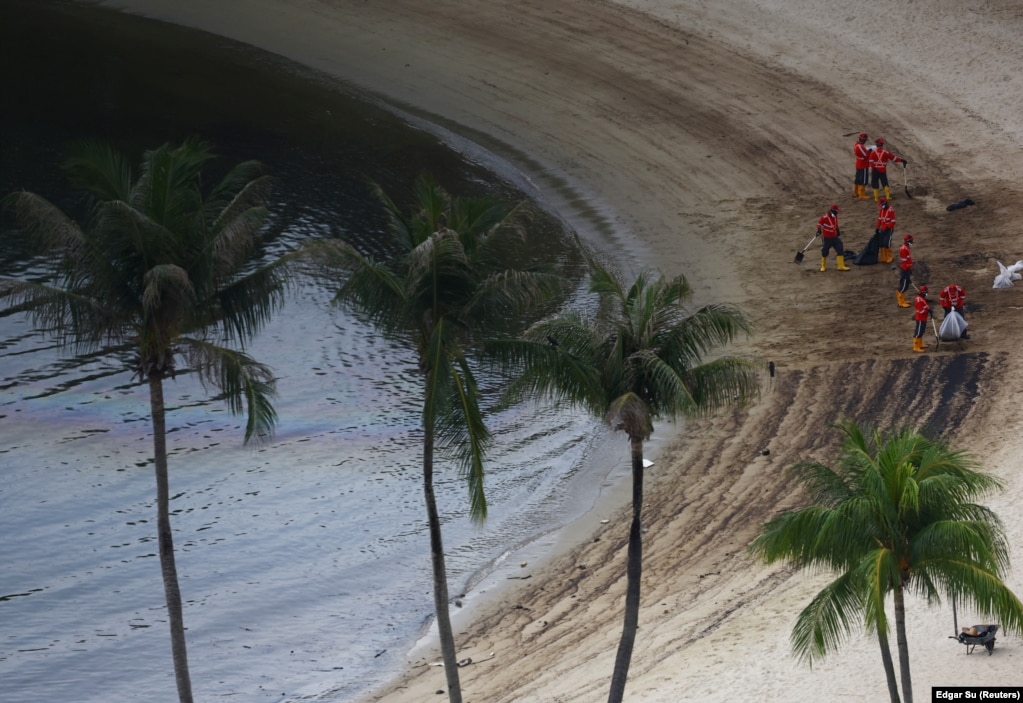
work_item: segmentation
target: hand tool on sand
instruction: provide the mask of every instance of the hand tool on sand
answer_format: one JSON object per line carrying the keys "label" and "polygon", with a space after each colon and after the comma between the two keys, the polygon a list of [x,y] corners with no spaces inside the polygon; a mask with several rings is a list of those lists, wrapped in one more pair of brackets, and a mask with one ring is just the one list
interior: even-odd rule
{"label": "hand tool on sand", "polygon": [[814,242],[818,236],[816,233],[814,236],[802,250],[796,253],[794,261],[796,263],[801,263],[804,258],[804,254],[810,247]]}
{"label": "hand tool on sand", "polygon": [[908,165],[903,161],[904,181],[904,191],[906,195],[909,199],[912,199],[908,184],[908,174],[907,176],[908,169]]}

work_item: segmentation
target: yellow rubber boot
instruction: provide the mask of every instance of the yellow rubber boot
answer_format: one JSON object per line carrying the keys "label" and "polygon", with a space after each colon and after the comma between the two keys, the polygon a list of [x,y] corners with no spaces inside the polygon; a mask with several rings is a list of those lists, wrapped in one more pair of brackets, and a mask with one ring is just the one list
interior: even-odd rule
{"label": "yellow rubber boot", "polygon": [[847,271],[852,270],[845,265],[844,258],[843,254],[836,256],[837,266],[837,270],[842,271]]}
{"label": "yellow rubber boot", "polygon": [[819,271],[821,272],[825,272],[826,270],[826,264],[827,258],[825,257],[821,257],[821,263]]}
{"label": "yellow rubber boot", "polygon": [[865,200],[870,198],[869,197],[866,192],[866,185],[858,185],[858,197]]}
{"label": "yellow rubber boot", "polygon": [[876,203],[879,199],[879,190],[875,188],[873,190],[873,198]]}
{"label": "yellow rubber boot", "polygon": [[890,201],[892,198],[889,186],[884,186],[884,190],[885,198]]}
{"label": "yellow rubber boot", "polygon": [[915,352],[924,352],[925,350],[922,345],[922,338],[914,337],[913,340],[914,345],[913,350]]}
{"label": "yellow rubber boot", "polygon": [[906,300],[902,292],[897,290],[896,292],[897,298],[897,303],[900,308],[906,308],[911,306]]}
{"label": "yellow rubber boot", "polygon": [[888,249],[885,247],[879,247],[878,256],[878,263],[888,263]]}
{"label": "yellow rubber boot", "polygon": [[929,348],[929,345],[925,342],[923,338],[922,337],[917,339],[921,340],[920,341],[920,345],[923,351]]}

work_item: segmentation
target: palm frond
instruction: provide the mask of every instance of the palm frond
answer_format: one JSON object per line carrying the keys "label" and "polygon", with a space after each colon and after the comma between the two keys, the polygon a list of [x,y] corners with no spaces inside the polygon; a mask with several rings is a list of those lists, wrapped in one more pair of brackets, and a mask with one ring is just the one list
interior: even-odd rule
{"label": "palm frond", "polygon": [[464,316],[471,320],[507,320],[521,314],[538,309],[566,291],[568,285],[566,279],[554,273],[542,271],[501,270],[479,281],[475,286],[470,299],[466,302]]}
{"label": "palm frond", "polygon": [[195,232],[202,222],[203,204],[200,189],[202,167],[213,157],[206,144],[193,138],[176,147],[168,143],[144,152],[141,173],[134,187],[130,203],[132,207],[147,214],[149,218],[172,233]]}
{"label": "palm frond", "polygon": [[272,403],[276,395],[276,380],[270,368],[256,361],[245,353],[213,344],[201,339],[182,337],[178,341],[182,348],[183,355],[190,367],[195,370],[204,388],[212,388],[218,390],[227,404],[230,412],[235,415],[246,414],[245,443],[252,440],[263,441],[272,438],[278,415]]}
{"label": "palm frond", "polygon": [[801,461],[787,469],[787,473],[799,481],[806,493],[808,501],[812,504],[828,507],[834,507],[845,500],[852,498],[852,487],[847,476],[820,462],[812,461]]}
{"label": "palm frond", "polygon": [[54,286],[8,278],[0,278],[0,298],[10,299],[13,303],[9,311],[26,311],[37,331],[56,339],[59,344],[77,353],[96,350],[106,343],[116,340],[124,330],[124,326],[93,298]]}
{"label": "palm frond", "polygon": [[19,191],[10,194],[3,199],[3,205],[13,213],[23,232],[23,238],[33,252],[43,252],[59,257],[75,258],[86,246],[85,236],[78,224],[48,200],[34,193]]}
{"label": "palm frond", "polygon": [[488,340],[485,350],[485,359],[508,378],[503,395],[503,402],[505,406],[531,399],[545,399],[558,405],[579,404],[600,418],[608,411],[598,368],[591,355],[600,332],[577,315],[566,314],[537,322],[518,340]]}
{"label": "palm frond", "polygon": [[671,404],[665,403],[661,412],[676,413],[688,416],[703,416],[733,405],[742,405],[757,397],[760,390],[760,380],[764,365],[760,361],[738,357],[724,357],[689,369],[680,379],[687,392],[665,397]]}
{"label": "palm frond", "polygon": [[266,264],[218,288],[215,292],[209,314],[195,320],[193,324],[204,326],[218,324],[228,340],[244,343],[262,329],[269,322],[273,315],[284,307],[286,290],[291,279],[291,261],[285,257]]}
{"label": "palm frond", "polygon": [[84,141],[74,146],[72,155],[64,161],[63,167],[74,185],[87,191],[98,201],[129,200],[131,196],[133,179],[132,169],[129,160],[120,152],[112,148],[109,144],[92,141]]}
{"label": "palm frond", "polygon": [[471,519],[476,522],[483,522],[487,515],[487,504],[484,487],[484,461],[491,442],[491,435],[485,424],[479,402],[480,394],[475,378],[464,357],[449,348],[446,352],[431,353],[431,357],[437,365],[432,366],[431,393],[437,394],[436,403],[438,407],[436,433],[439,447],[456,455],[462,476],[467,480]]}
{"label": "palm frond", "polygon": [[206,200],[207,211],[214,230],[220,229],[218,222],[232,219],[241,212],[255,205],[264,205],[270,198],[272,190],[272,178],[265,173],[265,167],[260,161],[248,160],[236,164],[228,172],[211,190]]}
{"label": "palm frond", "polygon": [[839,648],[850,632],[852,623],[863,609],[863,590],[859,583],[855,582],[856,574],[846,573],[830,583],[815,596],[807,607],[799,614],[791,636],[793,652],[801,659],[811,665]]}

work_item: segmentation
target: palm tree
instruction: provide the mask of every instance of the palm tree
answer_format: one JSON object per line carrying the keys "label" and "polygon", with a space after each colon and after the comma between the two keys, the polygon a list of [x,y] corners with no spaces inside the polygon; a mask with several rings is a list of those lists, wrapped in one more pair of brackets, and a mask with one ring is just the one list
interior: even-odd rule
{"label": "palm tree", "polygon": [[467,480],[471,517],[478,522],[485,520],[487,509],[484,487],[484,460],[491,439],[480,403],[481,395],[467,355],[489,327],[505,327],[526,309],[550,299],[562,283],[558,277],[510,263],[522,255],[521,205],[512,208],[492,198],[464,198],[452,196],[425,174],[414,183],[416,210],[408,217],[376,184],[373,189],[389,215],[390,231],[400,254],[390,263],[376,262],[340,240],[323,240],[307,249],[317,268],[329,274],[342,270],[346,276],[334,301],[365,317],[386,335],[414,351],[423,381],[423,486],[430,539],[436,618],[450,702],[461,703],[461,694],[455,644],[449,614],[449,599],[440,518],[434,492],[434,457],[436,449],[449,449]]}
{"label": "palm tree", "polygon": [[92,209],[84,227],[41,196],[27,192],[12,193],[4,202],[14,209],[27,240],[45,253],[52,272],[48,283],[0,279],[0,295],[31,315],[37,328],[75,352],[134,350],[134,373],[149,385],[157,491],[157,524],[160,561],[169,619],[175,676],[180,702],[193,701],[187,657],[181,597],[177,576],[169,510],[169,490],[163,381],[176,372],[179,357],[197,374],[204,387],[220,391],[234,414],[247,410],[246,441],[270,435],[277,420],[272,401],[276,387],[270,369],[226,344],[249,340],[281,303],[286,274],[279,264],[252,267],[267,211],[268,182],[256,161],[240,163],[204,195],[200,171],[213,157],[208,145],[192,138],[177,146],[165,145],[144,154],[137,180],[126,157],[108,146],[94,143],[81,145],[64,166],[73,183],[88,194]]}
{"label": "palm tree", "polygon": [[601,306],[595,320],[569,313],[544,320],[530,328],[521,341],[496,344],[493,351],[517,369],[517,377],[508,389],[509,399],[548,398],[560,403],[580,406],[627,435],[630,443],[632,478],[632,518],[628,542],[625,614],[608,700],[612,703],[622,701],[638,625],[642,566],[643,442],[652,435],[654,419],[702,416],[728,405],[744,403],[756,395],[759,385],[759,364],[749,359],[726,356],[703,361],[711,351],[750,331],[744,315],[734,307],[714,303],[690,312],[685,307],[694,293],[683,275],[668,279],[645,271],[628,287],[620,274],[591,259],[590,291],[597,294]]}
{"label": "palm tree", "polygon": [[792,467],[796,476],[808,489],[811,506],[782,513],[767,523],[749,549],[769,563],[783,559],[803,568],[825,568],[839,573],[799,615],[792,636],[794,653],[812,663],[838,647],[856,617],[862,617],[867,630],[878,635],[891,701],[899,703],[898,685],[888,645],[889,622],[884,608],[888,595],[892,595],[903,701],[913,703],[906,626],[905,594],[909,589],[927,598],[929,603],[939,602],[942,595],[974,605],[980,613],[998,617],[1009,631],[1023,627],[1023,605],[1002,581],[1001,575],[1008,564],[1008,551],[1003,528],[995,513],[973,501],[1001,486],[996,478],[978,471],[975,458],[906,428],[885,437],[878,429],[868,433],[849,419],[838,425],[844,437],[835,468],[808,461]]}

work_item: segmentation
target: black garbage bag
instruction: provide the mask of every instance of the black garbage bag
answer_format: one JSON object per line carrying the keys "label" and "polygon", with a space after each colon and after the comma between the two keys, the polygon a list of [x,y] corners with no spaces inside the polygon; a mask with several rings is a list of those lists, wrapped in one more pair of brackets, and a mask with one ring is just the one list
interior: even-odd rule
{"label": "black garbage bag", "polygon": [[875,233],[864,248],[853,257],[852,262],[856,265],[873,265],[878,263],[879,251],[881,244],[883,235],[879,233]]}
{"label": "black garbage bag", "polygon": [[952,211],[964,208],[976,204],[971,199],[967,198],[949,205],[946,209],[948,211]]}

